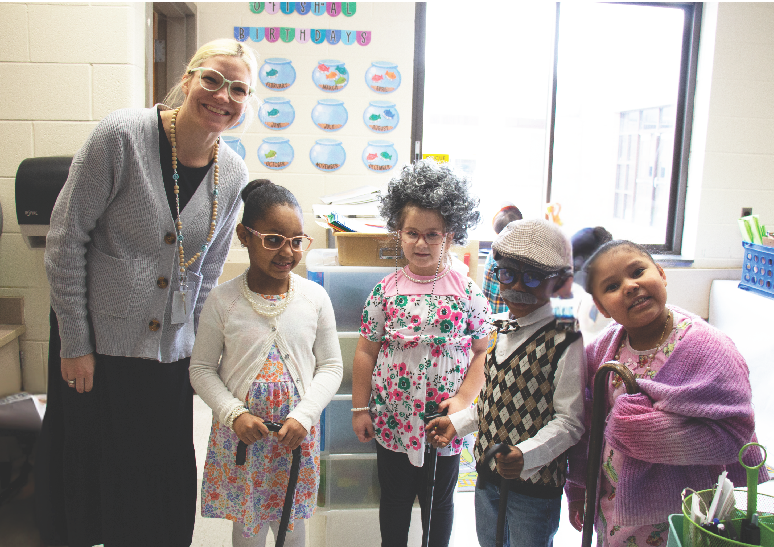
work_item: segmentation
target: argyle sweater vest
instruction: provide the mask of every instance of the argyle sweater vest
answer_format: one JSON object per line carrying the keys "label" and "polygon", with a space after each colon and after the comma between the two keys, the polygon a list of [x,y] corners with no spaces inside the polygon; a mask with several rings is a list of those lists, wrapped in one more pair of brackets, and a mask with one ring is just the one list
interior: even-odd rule
{"label": "argyle sweater vest", "polygon": [[[496,460],[490,460],[488,469],[482,469],[483,456],[487,449],[494,444],[501,443],[513,446],[534,436],[554,415],[553,398],[555,373],[560,358],[568,346],[579,337],[580,333],[559,329],[556,320],[552,320],[540,329],[522,344],[502,363],[497,364],[494,348],[488,355],[485,368],[486,384],[479,398],[478,405],[479,429],[474,451],[480,474],[491,481],[496,474]],[[551,490],[563,488],[566,478],[567,458],[564,454],[541,468],[526,481],[520,478],[511,481],[513,489],[531,491],[535,488],[519,488],[518,482],[524,486],[547,487]]]}

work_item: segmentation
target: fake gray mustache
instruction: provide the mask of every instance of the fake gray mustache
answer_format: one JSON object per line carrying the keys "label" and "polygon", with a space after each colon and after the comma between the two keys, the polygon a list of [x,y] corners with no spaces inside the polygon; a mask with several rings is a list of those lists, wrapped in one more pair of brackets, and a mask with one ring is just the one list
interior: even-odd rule
{"label": "fake gray mustache", "polygon": [[506,300],[515,304],[522,304],[531,305],[537,303],[537,298],[533,294],[525,292],[518,291],[513,289],[501,289],[500,293],[502,298]]}

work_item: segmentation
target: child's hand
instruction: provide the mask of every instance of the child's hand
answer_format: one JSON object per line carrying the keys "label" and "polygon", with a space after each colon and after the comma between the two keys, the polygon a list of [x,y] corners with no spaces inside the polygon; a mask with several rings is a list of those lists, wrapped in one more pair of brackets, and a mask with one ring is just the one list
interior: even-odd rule
{"label": "child's hand", "polygon": [[569,517],[570,523],[577,531],[582,531],[584,518],[585,502],[582,500],[575,500],[577,501],[570,502],[568,506],[569,512]]}
{"label": "child's hand", "polygon": [[233,424],[233,428],[239,439],[248,445],[250,445],[261,439],[269,433],[268,429],[263,423],[262,419],[247,412],[245,412],[236,419]]}
{"label": "child's hand", "polygon": [[519,477],[523,469],[524,462],[522,451],[517,447],[510,447],[510,451],[508,454],[504,455],[498,453],[496,456],[497,464],[497,471],[501,477],[508,479],[514,479]]}
{"label": "child's hand", "polygon": [[281,444],[288,447],[292,450],[298,447],[307,435],[307,430],[296,420],[292,418],[287,418],[282,427],[278,433],[278,438]]}
{"label": "child's hand", "polygon": [[458,396],[454,396],[439,403],[437,412],[441,413],[444,409],[450,415],[465,409],[469,408],[470,403],[465,401]]}
{"label": "child's hand", "polygon": [[359,411],[353,413],[352,420],[352,427],[359,440],[363,443],[368,442],[374,438],[375,436],[372,419],[369,411]]}
{"label": "child's hand", "polygon": [[455,428],[450,419],[446,416],[437,418],[428,423],[425,429],[428,441],[436,448],[442,448],[448,445],[457,433]]}

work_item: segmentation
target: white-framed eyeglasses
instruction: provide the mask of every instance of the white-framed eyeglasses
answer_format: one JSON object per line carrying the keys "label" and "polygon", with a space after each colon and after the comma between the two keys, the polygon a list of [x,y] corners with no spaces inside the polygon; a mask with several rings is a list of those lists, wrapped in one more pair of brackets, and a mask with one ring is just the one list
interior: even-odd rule
{"label": "white-framed eyeglasses", "polygon": [[231,99],[238,103],[244,103],[256,91],[248,83],[237,80],[230,80],[226,78],[218,71],[212,68],[204,67],[199,67],[189,70],[188,74],[191,74],[198,71],[200,74],[199,82],[202,88],[208,91],[213,92],[217,91],[222,88],[225,84],[228,84],[228,94]]}
{"label": "white-framed eyeglasses", "polygon": [[447,234],[433,231],[426,233],[422,233],[415,230],[398,230],[401,240],[405,243],[417,243],[420,237],[423,238],[428,245],[437,245],[442,243]]}
{"label": "white-framed eyeglasses", "polygon": [[263,247],[268,250],[279,250],[284,246],[286,241],[289,241],[291,250],[295,252],[303,252],[309,249],[314,239],[306,235],[291,237],[286,237],[279,234],[262,234],[248,226],[244,226],[249,232],[261,238]]}

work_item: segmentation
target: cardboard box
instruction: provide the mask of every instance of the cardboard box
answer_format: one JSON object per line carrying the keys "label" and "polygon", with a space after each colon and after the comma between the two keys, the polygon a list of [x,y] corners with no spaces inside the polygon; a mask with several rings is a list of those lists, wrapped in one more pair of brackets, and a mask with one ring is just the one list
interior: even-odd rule
{"label": "cardboard box", "polygon": [[762,244],[765,246],[770,247],[774,247],[774,237],[768,236],[762,238]]}
{"label": "cardboard box", "polygon": [[347,233],[342,232],[334,234],[337,248],[339,264],[343,266],[378,266],[383,267],[396,266],[396,249],[399,254],[397,264],[402,267],[407,263],[400,248],[400,244],[392,234],[382,233],[367,233],[357,232]]}

